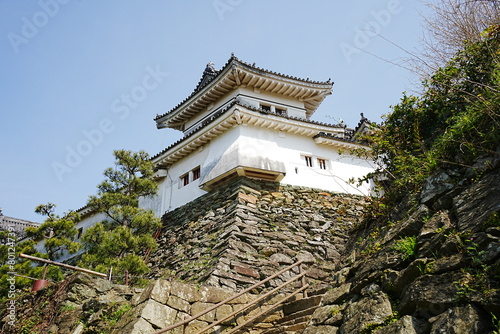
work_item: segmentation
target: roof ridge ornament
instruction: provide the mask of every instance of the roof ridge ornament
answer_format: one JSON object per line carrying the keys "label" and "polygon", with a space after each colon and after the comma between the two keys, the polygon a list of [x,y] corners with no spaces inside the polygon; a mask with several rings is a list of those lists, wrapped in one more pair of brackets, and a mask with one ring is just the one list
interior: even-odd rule
{"label": "roof ridge ornament", "polygon": [[217,74],[218,71],[215,69],[214,64],[212,61],[209,61],[207,64],[204,72],[207,74]]}

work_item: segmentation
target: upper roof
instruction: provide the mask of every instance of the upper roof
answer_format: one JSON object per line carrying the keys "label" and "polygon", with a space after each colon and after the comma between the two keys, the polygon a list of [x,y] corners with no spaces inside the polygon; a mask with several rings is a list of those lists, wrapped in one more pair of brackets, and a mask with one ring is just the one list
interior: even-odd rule
{"label": "upper roof", "polygon": [[194,116],[205,109],[209,105],[231,91],[239,87],[250,87],[259,90],[291,97],[303,101],[306,111],[306,117],[309,118],[315,111],[327,95],[331,94],[333,84],[330,79],[326,81],[314,81],[281,74],[246,63],[232,55],[221,70],[216,70],[212,63],[208,63],[199,82],[193,92],[185,99],[175,107],[166,113],[155,117],[158,129],[167,127],[182,130],[182,126]]}

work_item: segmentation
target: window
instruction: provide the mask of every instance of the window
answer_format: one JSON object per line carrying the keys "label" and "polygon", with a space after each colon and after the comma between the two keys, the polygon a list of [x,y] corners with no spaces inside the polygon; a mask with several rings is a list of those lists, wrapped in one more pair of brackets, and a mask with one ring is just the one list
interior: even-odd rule
{"label": "window", "polygon": [[192,181],[194,181],[200,178],[201,174],[200,166],[197,166],[197,167],[193,169],[189,172],[181,176],[180,179],[179,188],[185,186],[186,186]]}
{"label": "window", "polygon": [[322,169],[326,170],[326,160],[324,159],[318,159],[320,158],[317,159],[319,168]]}
{"label": "window", "polygon": [[312,157],[310,156],[304,156],[305,160],[306,166],[311,167],[312,167]]}
{"label": "window", "polygon": [[262,110],[263,111],[270,112],[271,110],[271,106],[269,105],[262,105],[261,103],[260,107]]}
{"label": "window", "polygon": [[286,116],[286,109],[281,108],[277,108],[276,106],[275,111],[275,112],[277,115]]}
{"label": "window", "polygon": [[78,228],[77,240],[78,239],[80,239],[83,233],[83,227],[82,227]]}
{"label": "window", "polygon": [[189,184],[189,173],[186,174],[181,177],[181,179],[182,185],[185,186]]}
{"label": "window", "polygon": [[192,170],[192,179],[193,181],[199,179],[200,177],[200,168],[198,165],[198,167]]}

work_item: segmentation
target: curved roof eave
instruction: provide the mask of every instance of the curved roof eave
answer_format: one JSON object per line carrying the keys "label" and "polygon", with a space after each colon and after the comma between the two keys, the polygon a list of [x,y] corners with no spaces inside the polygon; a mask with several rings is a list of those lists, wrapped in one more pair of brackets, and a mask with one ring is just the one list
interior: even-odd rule
{"label": "curved roof eave", "polygon": [[[181,159],[211,140],[236,125],[244,123],[264,127],[271,128],[300,135],[313,137],[326,131],[339,133],[345,131],[344,127],[338,125],[334,125],[291,117],[271,114],[253,109],[234,100],[231,104],[227,105],[224,109],[217,112],[204,124],[200,126],[188,135],[180,139],[151,158],[156,165],[170,165]],[[237,108],[239,115],[235,113]],[[356,143],[351,142],[350,144],[356,145]]]}
{"label": "curved roof eave", "polygon": [[233,55],[231,57],[221,70],[209,73],[205,71],[194,91],[185,99],[175,107],[168,112],[161,115],[156,115],[155,120],[158,128],[171,127],[176,129],[180,129],[185,121],[196,114],[213,101],[219,98],[228,92],[240,86],[248,86],[270,91],[280,94],[292,95],[305,103],[307,117],[311,116],[327,95],[331,94],[333,84],[330,80],[322,82],[299,78],[290,76],[260,68],[241,61]]}

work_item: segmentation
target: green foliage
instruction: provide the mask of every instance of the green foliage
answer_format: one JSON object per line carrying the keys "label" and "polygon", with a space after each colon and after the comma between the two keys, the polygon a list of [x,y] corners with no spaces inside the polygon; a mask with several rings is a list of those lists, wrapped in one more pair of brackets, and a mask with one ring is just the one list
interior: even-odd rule
{"label": "green foliage", "polygon": [[367,256],[375,253],[382,249],[382,245],[379,239],[380,235],[380,228],[378,227],[371,232],[366,240],[360,237],[359,243],[360,242],[364,242],[365,244],[364,248],[361,253],[363,256]]}
{"label": "green foliage", "polygon": [[491,213],[489,217],[483,224],[483,228],[485,229],[489,227],[500,227],[500,211],[496,211],[492,213]]}
{"label": "green foliage", "polygon": [[153,237],[154,233],[161,225],[160,219],[154,216],[153,212],[138,207],[139,198],[154,195],[157,189],[157,183],[152,179],[153,173],[153,164],[149,159],[148,154],[143,151],[137,153],[122,150],[114,152],[116,160],[116,166],[105,170],[104,174],[107,178],[98,187],[98,194],[89,198],[88,206],[96,212],[103,213],[107,218],[88,228],[82,236],[82,240],[86,251],[82,256],[81,262],[83,266],[90,267],[102,272],[107,272],[111,266],[118,277],[123,277],[126,272],[137,277],[147,272],[148,268],[139,254],[147,249],[156,250],[157,244]]}
{"label": "green foliage", "polygon": [[62,218],[54,214],[55,205],[51,203],[46,203],[48,204],[36,206],[35,212],[47,216],[45,222],[38,227],[29,227],[25,229],[28,237],[36,241],[44,241],[44,247],[49,259],[56,260],[66,253],[66,252],[72,254],[77,252],[81,247],[80,243],[74,240],[78,232],[76,225],[80,219],[80,215],[75,212],[66,213]]}
{"label": "green foliage", "polygon": [[383,124],[373,129],[366,139],[370,141],[373,155],[378,157],[378,172],[369,176],[385,180],[381,183],[388,198],[396,200],[405,194],[415,194],[419,192],[423,181],[438,168],[471,167],[476,159],[484,155],[492,154],[500,142],[499,118],[500,102],[500,26],[493,26],[484,33],[484,39],[478,43],[466,45],[445,67],[438,70],[424,85],[425,92],[419,97],[404,95],[399,104],[393,107],[392,113],[385,116]]}
{"label": "green foliage", "polygon": [[392,249],[402,254],[404,260],[415,257],[417,249],[417,243],[416,236],[408,236],[395,241],[393,246]]}
{"label": "green foliage", "polygon": [[463,237],[463,245],[466,257],[468,263],[466,267],[462,268],[462,272],[465,274],[462,279],[454,283],[457,292],[456,299],[460,302],[468,302],[480,296],[484,300],[488,300],[494,291],[490,284],[490,278],[493,277],[491,270],[491,266],[484,262],[483,258],[486,251],[476,242],[474,238],[466,234]]}
{"label": "green foliage", "polygon": [[[28,291],[33,286],[33,280],[25,277],[41,279],[45,272],[47,280],[57,281],[63,278],[62,270],[58,267],[54,266],[46,266],[42,263],[18,257],[20,253],[52,260],[56,260],[65,253],[75,253],[80,248],[80,244],[74,240],[75,236],[78,232],[74,225],[79,221],[79,216],[73,212],[68,213],[61,217],[54,215],[55,205],[51,203],[37,206],[35,212],[48,216],[45,222],[38,227],[31,227],[25,228],[28,238],[19,242],[14,233],[7,231],[0,232],[0,237],[2,241],[0,248],[0,258],[2,266],[0,268],[0,301],[7,298],[12,299],[18,297],[22,291]],[[44,251],[39,251],[35,247],[39,240],[43,242]],[[9,286],[15,286],[16,291],[12,292]],[[14,273],[27,277],[14,276],[10,273]]]}
{"label": "green foliage", "polygon": [[366,325],[359,333],[362,334],[366,334],[371,333],[376,330],[380,329],[387,326],[392,323],[398,321],[400,317],[397,311],[393,311],[393,314],[389,316],[385,319],[383,323],[379,324],[374,323]]}
{"label": "green foliage", "polygon": [[492,324],[494,328],[494,330],[489,334],[500,334],[500,320],[492,313],[490,313],[492,318]]}

